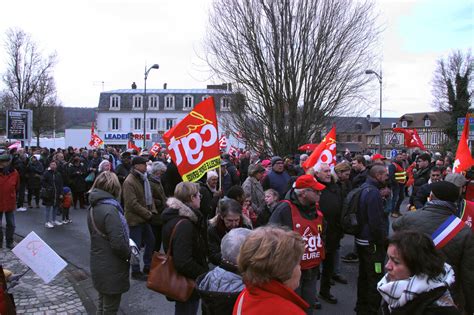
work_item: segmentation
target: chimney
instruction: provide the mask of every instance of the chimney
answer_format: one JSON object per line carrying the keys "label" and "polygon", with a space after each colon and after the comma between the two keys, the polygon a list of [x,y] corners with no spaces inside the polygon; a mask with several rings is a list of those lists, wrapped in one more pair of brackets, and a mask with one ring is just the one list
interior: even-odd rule
{"label": "chimney", "polygon": [[227,91],[231,92],[232,90],[232,84],[230,83],[225,84],[227,85]]}
{"label": "chimney", "polygon": [[166,90],[167,88],[167,83],[164,83],[163,85],[163,89]]}
{"label": "chimney", "polygon": [[131,86],[132,89],[137,89],[137,86],[135,82],[133,82]]}
{"label": "chimney", "polygon": [[365,117],[368,117],[366,118],[370,120],[371,116],[369,114]]}

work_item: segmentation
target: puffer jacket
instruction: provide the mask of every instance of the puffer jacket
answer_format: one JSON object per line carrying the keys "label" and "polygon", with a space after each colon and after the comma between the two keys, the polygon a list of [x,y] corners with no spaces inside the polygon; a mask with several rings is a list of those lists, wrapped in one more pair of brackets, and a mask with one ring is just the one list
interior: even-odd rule
{"label": "puffer jacket", "polygon": [[144,183],[137,171],[132,170],[125,180],[123,184],[122,191],[122,198],[124,202],[124,206],[125,216],[130,227],[131,226],[136,226],[143,223],[149,223],[153,213],[157,213],[154,203],[149,207],[146,205],[144,189]]}
{"label": "puffer jacket", "polygon": [[91,221],[90,211],[89,211],[87,220],[91,241],[90,263],[91,275],[94,287],[99,292],[105,294],[120,294],[128,291],[130,287],[129,272],[129,262],[130,254],[129,240],[126,236],[125,228],[119,214],[119,209],[112,205],[108,204],[99,204],[102,200],[115,198],[109,193],[99,189],[95,189],[90,192],[89,197],[90,204],[93,209],[93,214],[95,223],[99,231],[107,236],[107,239],[101,236],[94,228]]}
{"label": "puffer jacket", "polygon": [[213,315],[231,315],[236,300],[241,291],[245,288],[242,278],[237,272],[237,268],[229,265],[224,265],[220,267],[217,267],[211,271],[198,277],[196,284],[198,293],[202,300],[204,310],[206,314]]}
{"label": "puffer jacket", "polygon": [[167,207],[162,214],[163,226],[162,234],[164,251],[168,252],[169,243],[171,234],[174,227],[181,219],[184,219],[177,227],[172,243],[172,254],[176,270],[185,277],[195,280],[200,275],[208,271],[208,266],[206,257],[207,247],[205,235],[206,231],[204,227],[204,219],[199,210],[193,209],[174,197],[172,197],[167,200],[168,209]]}
{"label": "puffer jacket", "polygon": [[16,193],[19,187],[20,180],[18,172],[11,166],[8,166],[3,169],[0,169],[0,212],[13,212],[16,208]]}
{"label": "puffer jacket", "polygon": [[242,185],[242,187],[246,195],[248,195],[251,197],[251,201],[257,213],[261,213],[262,212],[265,205],[264,196],[264,192],[263,188],[261,184],[258,180],[251,176],[248,176]]}
{"label": "puffer jacket", "polygon": [[[474,294],[474,238],[469,227],[466,225],[461,231],[443,247],[440,251],[446,259],[446,262],[452,266],[455,272],[456,278],[453,293],[453,297],[457,305],[464,306],[470,315],[474,310],[474,302],[472,298]],[[393,222],[392,227],[394,231],[415,229],[431,236],[448,217],[455,214],[456,208],[453,203],[450,207],[448,202],[441,203],[437,200],[426,203],[425,207],[415,212],[408,213]]]}

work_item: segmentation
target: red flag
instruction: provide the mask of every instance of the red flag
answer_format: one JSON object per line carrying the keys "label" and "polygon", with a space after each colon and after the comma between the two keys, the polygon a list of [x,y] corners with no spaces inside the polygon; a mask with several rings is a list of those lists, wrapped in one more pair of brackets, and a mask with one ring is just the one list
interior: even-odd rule
{"label": "red flag", "polygon": [[324,138],[321,142],[314,150],[308,158],[303,165],[303,167],[305,170],[318,165],[322,163],[327,163],[331,167],[335,166],[336,160],[336,127],[334,126],[330,131]]}
{"label": "red flag", "polygon": [[398,133],[403,133],[404,135],[405,143],[405,147],[409,148],[412,147],[419,147],[421,150],[426,151],[426,149],[419,135],[418,134],[416,129],[395,128],[393,128],[392,131]]}
{"label": "red flag", "polygon": [[134,138],[130,138],[133,135],[128,135],[130,136],[128,142],[127,145],[127,149],[132,149],[138,151],[136,152],[140,152],[141,150],[141,148],[135,145],[135,143],[133,139]]}
{"label": "red flag", "polygon": [[239,156],[239,150],[235,147],[231,145],[229,150],[228,153],[229,155],[234,156],[238,158]]}
{"label": "red flag", "polygon": [[469,113],[466,116],[462,134],[457,148],[455,160],[453,166],[453,173],[460,173],[471,167],[474,164],[468,144],[469,138]]}
{"label": "red flag", "polygon": [[220,155],[218,133],[217,119],[213,97],[209,97],[195,106],[195,108],[174,127],[166,132],[163,136],[169,153],[184,181],[190,181],[194,182],[198,180],[209,170],[220,167]]}
{"label": "red flag", "polygon": [[219,140],[219,148],[222,149],[226,149],[227,145],[227,140],[225,135],[222,135],[220,139]]}
{"label": "red flag", "polygon": [[154,157],[159,153],[161,149],[161,145],[158,143],[156,143],[151,147],[150,152],[153,156]]}
{"label": "red flag", "polygon": [[95,133],[94,122],[93,120],[91,127],[91,141],[90,139],[89,145],[94,148],[97,148],[103,144],[105,142],[96,134]]}

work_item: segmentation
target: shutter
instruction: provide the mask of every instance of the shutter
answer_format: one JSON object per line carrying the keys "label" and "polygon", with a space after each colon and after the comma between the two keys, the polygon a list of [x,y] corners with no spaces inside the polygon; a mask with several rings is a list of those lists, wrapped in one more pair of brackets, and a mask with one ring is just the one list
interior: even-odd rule
{"label": "shutter", "polygon": [[130,130],[135,130],[134,122],[134,118],[131,118],[130,121]]}
{"label": "shutter", "polygon": [[121,118],[117,118],[118,120],[118,128],[121,132],[122,126],[121,125],[121,121],[122,119]]}
{"label": "shutter", "polygon": [[112,118],[108,118],[108,130],[111,131],[112,129]]}

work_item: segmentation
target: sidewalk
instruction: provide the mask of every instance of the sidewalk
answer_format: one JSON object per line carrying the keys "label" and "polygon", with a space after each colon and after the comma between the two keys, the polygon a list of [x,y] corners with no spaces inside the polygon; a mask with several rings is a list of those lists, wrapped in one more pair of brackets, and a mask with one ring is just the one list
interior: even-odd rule
{"label": "sidewalk", "polygon": [[74,284],[74,267],[69,265],[57,275],[55,279],[48,284],[46,284],[31,270],[19,260],[9,249],[0,248],[0,263],[3,267],[12,271],[14,275],[21,274],[27,271],[20,279],[17,285],[8,291],[14,295],[15,302],[17,309],[17,314],[31,314],[35,315],[56,314],[88,314],[78,293],[76,292]]}

